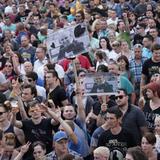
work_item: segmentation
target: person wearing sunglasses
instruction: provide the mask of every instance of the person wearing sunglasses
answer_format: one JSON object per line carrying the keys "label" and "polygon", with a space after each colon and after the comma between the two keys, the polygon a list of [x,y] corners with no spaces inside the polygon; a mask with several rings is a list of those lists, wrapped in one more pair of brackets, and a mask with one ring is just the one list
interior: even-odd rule
{"label": "person wearing sunglasses", "polygon": [[37,80],[38,80],[38,76],[36,72],[30,71],[32,72],[30,72],[26,74],[27,82],[30,84],[35,86],[37,91],[38,96],[44,97],[43,98],[45,101],[46,97],[46,89],[43,87],[36,84]]}
{"label": "person wearing sunglasses", "polygon": [[118,107],[123,113],[122,123],[122,127],[126,129],[128,132],[132,133],[133,138],[137,146],[138,144],[139,146],[141,139],[141,135],[147,131],[147,126],[144,114],[143,115],[143,111],[140,110],[139,107],[132,105],[131,104],[128,100],[128,98],[129,98],[127,93],[124,89],[120,88],[118,91],[118,93],[115,97]]}
{"label": "person wearing sunglasses", "polygon": [[4,73],[7,80],[9,80],[13,78],[13,76],[15,76],[16,75],[13,69],[13,64],[9,61],[8,60],[5,64],[5,65],[3,69],[3,73]]}
{"label": "person wearing sunglasses", "polygon": [[16,143],[15,146],[16,147],[20,146],[20,144],[23,144],[24,140],[24,138],[21,130],[13,126],[13,124],[11,122],[10,115],[9,117],[11,110],[11,105],[6,101],[2,104],[1,102],[0,107],[0,129],[2,133],[3,134],[12,133],[14,134]]}

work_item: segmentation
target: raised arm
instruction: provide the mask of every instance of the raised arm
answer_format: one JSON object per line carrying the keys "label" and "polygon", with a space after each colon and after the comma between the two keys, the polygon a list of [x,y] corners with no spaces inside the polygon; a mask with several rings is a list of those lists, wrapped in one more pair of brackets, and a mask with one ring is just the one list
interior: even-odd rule
{"label": "raised arm", "polygon": [[43,109],[52,119],[51,123],[54,125],[55,125],[55,121],[61,125],[66,133],[67,133],[72,140],[74,144],[77,144],[78,142],[77,138],[70,126],[61,118],[61,111],[59,107],[54,113],[51,108],[49,108],[43,104],[42,105]]}
{"label": "raised arm", "polygon": [[17,120],[16,121],[17,108],[12,108],[13,117],[12,118],[12,122],[14,126],[18,128],[22,128],[23,126],[22,122]]}
{"label": "raised arm", "polygon": [[82,95],[80,90],[78,87],[76,95],[77,102],[78,110],[77,109],[79,119],[83,122],[85,122],[86,118],[86,116],[84,106],[82,100]]}
{"label": "raised arm", "polygon": [[127,13],[123,13],[123,17],[126,29],[127,32],[130,33],[129,21],[128,20]]}
{"label": "raised arm", "polygon": [[20,114],[22,118],[22,120],[25,120],[30,118],[28,117],[24,107],[23,100],[22,102],[21,96],[17,96],[18,100],[18,104],[20,112]]}
{"label": "raised arm", "polygon": [[15,54],[13,52],[13,55],[11,56],[13,64],[13,66],[14,70],[17,75],[20,75],[20,72],[18,68],[18,65]]}
{"label": "raised arm", "polygon": [[22,159],[24,155],[28,150],[31,143],[29,142],[28,141],[26,145],[25,143],[25,145],[21,147],[21,149],[19,153],[14,159],[15,160],[22,160]]}
{"label": "raised arm", "polygon": [[140,89],[140,97],[144,96],[143,95],[142,92],[143,88],[146,83],[146,81],[147,77],[143,74],[141,76]]}
{"label": "raised arm", "polygon": [[26,112],[24,106],[21,96],[21,92],[20,85],[18,81],[18,79],[17,79],[15,84],[13,85],[11,86],[13,86],[12,95],[10,96],[17,97],[18,101],[18,105],[20,114],[22,118],[22,120],[25,120],[30,118],[28,117]]}

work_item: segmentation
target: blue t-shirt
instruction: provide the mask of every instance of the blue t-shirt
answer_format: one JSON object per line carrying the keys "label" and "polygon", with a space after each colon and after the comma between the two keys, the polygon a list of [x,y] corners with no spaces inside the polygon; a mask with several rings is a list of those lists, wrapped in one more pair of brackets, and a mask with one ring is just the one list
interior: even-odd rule
{"label": "blue t-shirt", "polygon": [[87,139],[84,131],[75,123],[74,124],[74,128],[75,126],[74,132],[78,139],[78,143],[76,144],[75,144],[71,141],[69,141],[68,146],[69,149],[73,150],[78,153],[83,157],[85,157],[89,155],[89,147]]}
{"label": "blue t-shirt", "polygon": [[97,128],[93,133],[92,137],[91,138],[91,142],[90,146],[93,147],[97,147],[98,145],[98,140],[100,136],[105,130],[104,130],[101,126]]}

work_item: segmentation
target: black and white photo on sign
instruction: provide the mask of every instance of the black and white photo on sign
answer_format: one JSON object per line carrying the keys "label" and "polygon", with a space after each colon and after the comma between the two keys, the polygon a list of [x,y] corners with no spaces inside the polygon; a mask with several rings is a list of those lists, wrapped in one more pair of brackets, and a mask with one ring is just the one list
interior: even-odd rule
{"label": "black and white photo on sign", "polygon": [[116,93],[118,89],[118,80],[117,76],[115,76],[109,73],[88,73],[90,74],[86,74],[83,85],[84,85],[84,95],[112,95],[116,94]]}
{"label": "black and white photo on sign", "polygon": [[49,34],[47,37],[47,47],[49,55],[50,58],[52,62],[56,62],[64,58],[67,58],[75,56],[83,53],[88,52],[88,50],[90,43],[89,35],[86,26],[86,24],[79,24],[75,26],[71,26],[61,29]]}

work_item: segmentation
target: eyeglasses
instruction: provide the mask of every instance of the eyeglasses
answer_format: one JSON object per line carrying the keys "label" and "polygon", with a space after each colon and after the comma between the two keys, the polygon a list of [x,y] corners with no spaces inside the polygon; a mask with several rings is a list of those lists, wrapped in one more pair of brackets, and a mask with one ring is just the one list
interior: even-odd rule
{"label": "eyeglasses", "polygon": [[7,112],[0,112],[0,115],[4,115],[2,114]]}
{"label": "eyeglasses", "polygon": [[5,65],[5,67],[7,67],[11,68],[13,66],[11,65]]}
{"label": "eyeglasses", "polygon": [[120,99],[123,99],[124,97],[124,95],[118,95],[120,96],[115,96],[116,101],[118,98]]}

